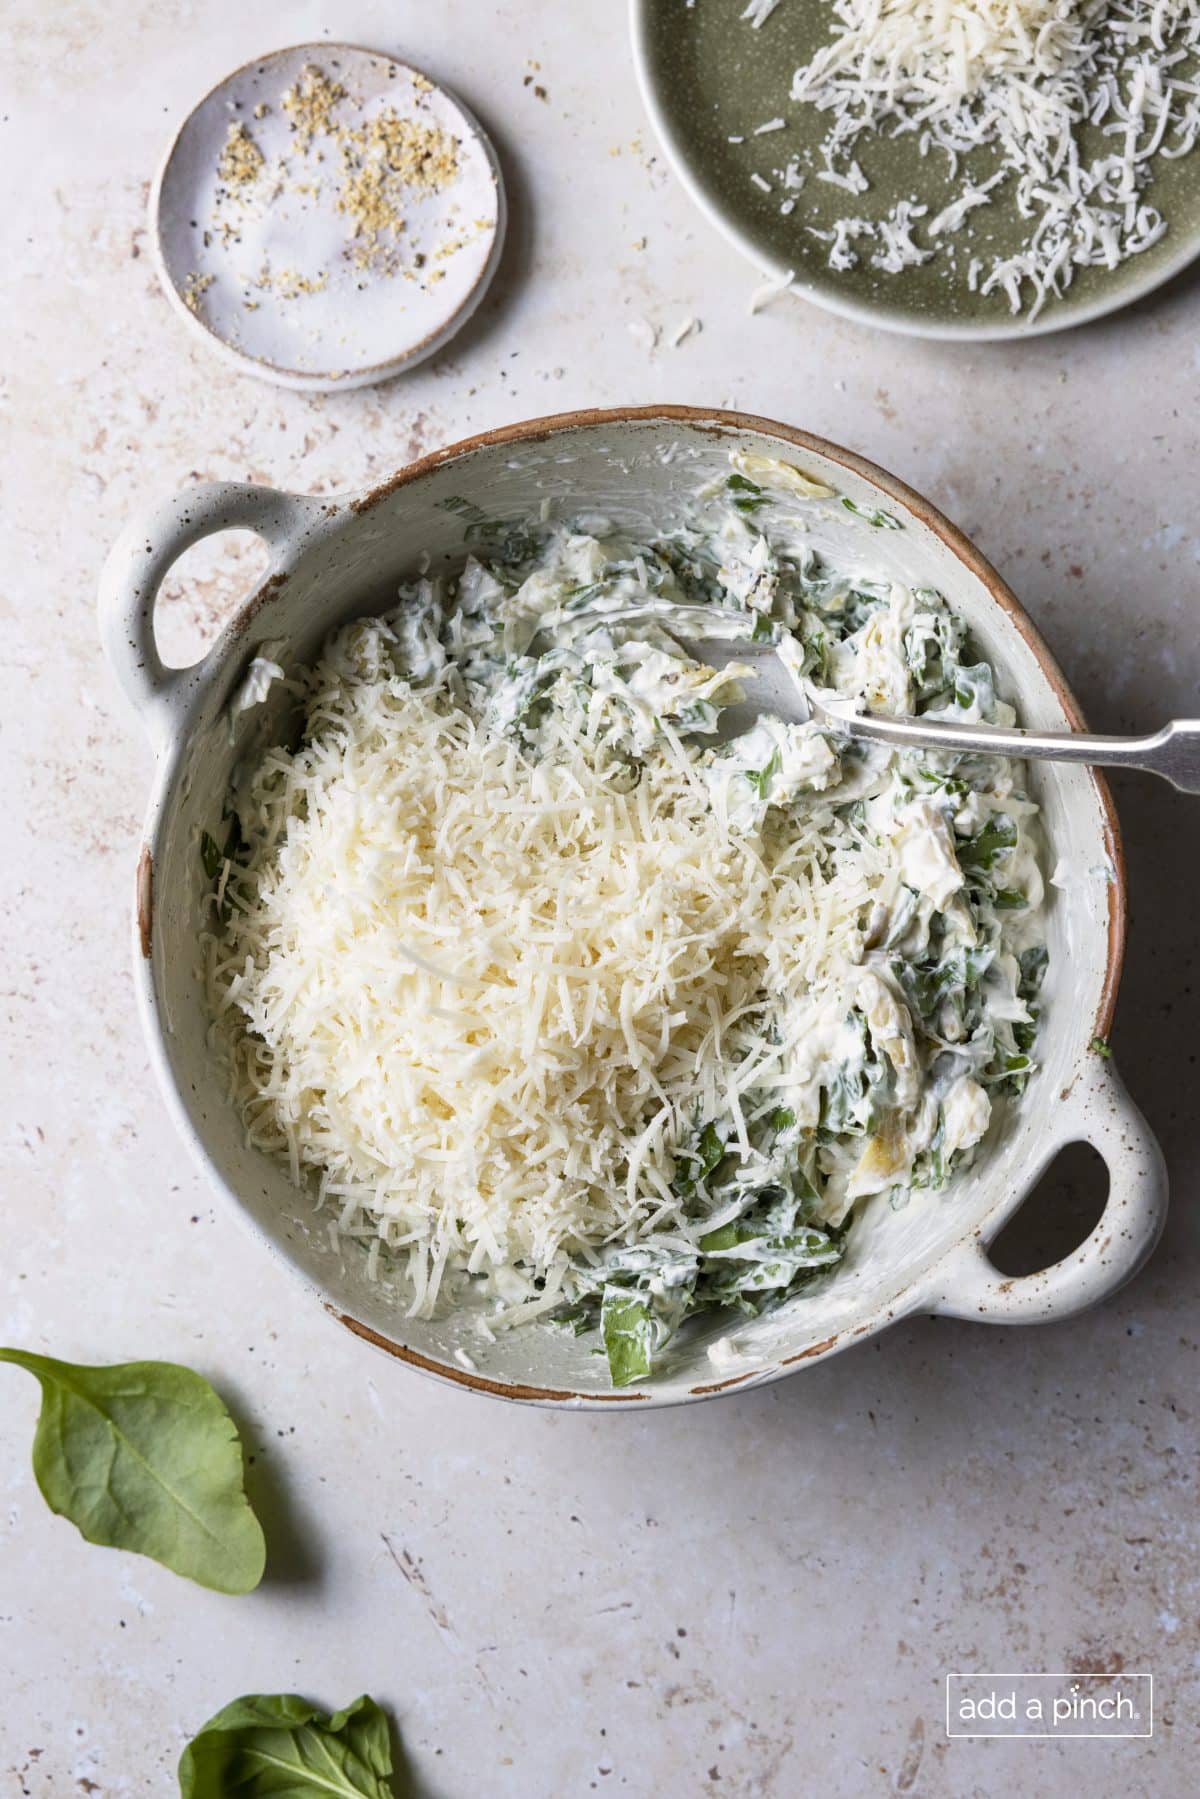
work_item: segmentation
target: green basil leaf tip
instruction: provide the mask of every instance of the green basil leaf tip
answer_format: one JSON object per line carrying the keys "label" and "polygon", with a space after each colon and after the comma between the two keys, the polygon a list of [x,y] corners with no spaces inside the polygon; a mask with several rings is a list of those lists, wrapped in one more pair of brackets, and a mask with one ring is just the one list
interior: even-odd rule
{"label": "green basil leaf tip", "polygon": [[234,1423],[213,1387],[196,1372],[168,1362],[137,1362],[104,1366],[78,1366],[19,1349],[0,1347],[0,1362],[11,1362],[36,1376],[42,1388],[42,1403],[34,1439],[33,1464],[37,1484],[51,1510],[73,1522],[87,1541],[143,1554],[204,1587],[230,1594],[246,1593],[259,1585],[265,1566],[265,1537],[244,1493],[242,1449]]}
{"label": "green basil leaf tip", "polygon": [[394,1773],[390,1730],[385,1712],[366,1694],[330,1717],[298,1695],[248,1695],[232,1702],[213,1717],[184,1750],[178,1771],[181,1799],[225,1799],[235,1793],[249,1799],[302,1799],[308,1795],[333,1795],[337,1799],[401,1799],[391,1777]]}
{"label": "green basil leaf tip", "polygon": [[606,1293],[602,1308],[601,1331],[614,1387],[628,1386],[649,1376],[653,1357],[653,1323],[648,1305],[638,1296],[614,1290]]}
{"label": "green basil leaf tip", "polygon": [[219,874],[223,859],[223,853],[211,835],[205,830],[201,835],[200,845],[202,866],[208,880],[215,881]]}

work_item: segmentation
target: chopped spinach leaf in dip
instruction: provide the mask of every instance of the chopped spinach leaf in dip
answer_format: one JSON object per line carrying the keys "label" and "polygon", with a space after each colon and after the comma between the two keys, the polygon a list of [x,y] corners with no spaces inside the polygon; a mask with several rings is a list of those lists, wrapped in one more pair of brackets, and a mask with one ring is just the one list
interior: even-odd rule
{"label": "chopped spinach leaf in dip", "polygon": [[636,541],[604,518],[497,522],[461,501],[473,554],[403,587],[394,610],[335,631],[314,667],[288,676],[306,711],[298,746],[272,748],[243,780],[201,851],[215,892],[207,946],[209,994],[249,1137],[313,1187],[339,1236],[367,1244],[372,1273],[386,1266],[415,1314],[471,1300],[486,1334],[537,1320],[592,1335],[618,1387],[644,1381],[686,1318],[717,1307],[756,1315],[837,1276],[860,1208],[943,1186],[985,1137],[997,1100],[1019,1093],[1033,1072],[1038,992],[1045,967],[1036,811],[1019,765],[989,756],[895,751],[767,712],[745,714],[764,660],[778,650],[795,678],[871,710],[1012,724],[1015,716],[960,620],[937,594],[887,577],[887,530],[870,531],[871,576],[835,568],[807,541],[806,510],[839,507],[839,496],[788,464],[742,454],[681,527]]}

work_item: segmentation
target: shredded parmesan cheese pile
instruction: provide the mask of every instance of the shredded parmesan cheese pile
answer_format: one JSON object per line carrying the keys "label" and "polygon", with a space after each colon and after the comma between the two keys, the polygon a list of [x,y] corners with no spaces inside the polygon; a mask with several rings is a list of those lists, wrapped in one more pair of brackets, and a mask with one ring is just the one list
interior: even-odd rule
{"label": "shredded parmesan cheese pile", "polygon": [[235,870],[229,925],[209,941],[209,989],[214,1011],[234,1022],[234,1086],[255,1143],[289,1157],[294,1180],[316,1169],[322,1198],[337,1205],[341,1228],[407,1250],[414,1311],[429,1311],[447,1266],[487,1272],[524,1318],[556,1304],[568,1258],[678,1224],[683,1202],[672,1192],[673,1146],[704,1118],[727,1114],[745,1142],[748,1086],[766,1090],[788,1043],[769,1040],[763,997],[805,994],[862,959],[862,924],[878,889],[870,876],[885,860],[859,832],[831,857],[815,822],[773,839],[729,829],[681,744],[655,749],[632,792],[614,791],[613,767],[562,727],[536,763],[453,704],[445,678],[420,688],[395,678],[347,678],[344,633],[320,664],[305,747],[269,754],[242,811],[257,822],[248,868]]}
{"label": "shredded parmesan cheese pile", "polygon": [[797,77],[793,97],[804,98],[844,70],[864,92],[874,92],[889,101],[923,102],[934,115],[952,110],[964,97],[974,94],[985,81],[1007,73],[1026,79],[1033,73],[1052,74],[1078,47],[1080,13],[1097,12],[1097,2],[1079,8],[1073,0],[844,0],[833,8],[846,27]]}
{"label": "shredded parmesan cheese pile", "polygon": [[[861,196],[872,185],[856,157],[874,138],[916,133],[923,151],[944,153],[955,195],[935,213],[915,194],[881,217],[848,212],[829,228],[809,227],[829,248],[830,267],[852,269],[865,257],[881,272],[897,274],[950,248],[971,213],[1010,192],[1029,227],[1026,243],[1012,254],[981,250],[969,258],[969,287],[1005,293],[1014,313],[1026,309],[1031,319],[1086,266],[1114,267],[1156,243],[1168,227],[1146,194],[1156,157],[1176,158],[1190,152],[1200,134],[1200,9],[1193,0],[834,0],[835,36],[793,79],[791,96],[832,116],[816,178]],[[962,165],[963,156],[988,152],[972,175]],[[1084,147],[1081,133],[1096,130],[1103,148]]]}

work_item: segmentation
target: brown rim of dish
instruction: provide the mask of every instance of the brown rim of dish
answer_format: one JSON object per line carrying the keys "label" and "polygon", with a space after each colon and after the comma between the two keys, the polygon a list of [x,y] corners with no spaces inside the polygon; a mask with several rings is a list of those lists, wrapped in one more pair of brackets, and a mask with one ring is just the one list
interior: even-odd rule
{"label": "brown rim of dish", "polygon": [[596,1401],[629,1403],[653,1401],[654,1395],[643,1392],[622,1392],[581,1394],[569,1389],[549,1389],[493,1380],[460,1368],[453,1367],[400,1345],[376,1330],[325,1302],[326,1311],[353,1334],[423,1372],[451,1379],[473,1390],[513,1400],[561,1404],[577,1400],[589,1405]]}
{"label": "brown rim of dish", "polygon": [[[162,244],[160,217],[163,184],[183,134],[195,114],[227,84],[252,70],[262,75],[268,63],[300,51],[321,53],[332,61],[337,52],[362,55],[425,80],[454,104],[475,131],[484,148],[497,190],[497,220],[492,252],[478,280],[445,325],[428,334],[400,358],[392,358],[354,370],[355,385],[369,385],[398,376],[479,297],[481,283],[486,290],[496,272],[507,228],[503,179],[494,145],[476,116],[454,90],[428,74],[421,66],[364,45],[338,41],[285,45],[248,60],[223,76],[192,105],[173,134],[151,186],[148,207],[152,224],[151,249],[165,290],[184,319],[200,327],[224,353],[248,368],[257,367],[291,379],[308,382],[333,381],[340,386],[345,374],[324,370],[295,370],[245,350],[220,334],[199,312],[190,309],[168,266]],[[338,391],[334,388],[313,391]]]}
{"label": "brown rim of dish", "polygon": [[143,843],[137,865],[135,881],[135,913],[139,947],[143,960],[149,960],[152,954],[153,938],[153,857],[149,844]]}
{"label": "brown rim of dish", "polygon": [[[758,415],[683,405],[659,405],[581,410],[539,417],[471,436],[427,454],[348,504],[352,513],[359,515],[427,473],[484,449],[518,442],[535,442],[582,428],[629,423],[684,424],[718,436],[751,431],[817,454],[877,486],[935,533],[977,578],[1008,617],[1035,657],[1073,729],[1086,730],[1084,717],[1048,645],[1001,575],[950,520],[915,490],[873,462],[826,439]],[[328,1304],[329,1314],[354,1334],[418,1370],[454,1382],[464,1388],[519,1401],[562,1405],[577,1402],[586,1407],[638,1400],[655,1404],[655,1392],[583,1393],[495,1381],[418,1354]],[[1107,782],[1097,768],[1088,769],[1102,816],[1105,841],[1114,874],[1108,890],[1107,959],[1103,986],[1092,1035],[1106,1039],[1111,1025],[1123,963],[1126,923],[1126,871],[1120,828]],[[752,1379],[758,1383],[771,1380],[795,1363],[821,1360],[835,1351],[841,1338],[834,1335],[779,1363],[775,1368],[689,1388],[687,1398],[712,1397]]]}

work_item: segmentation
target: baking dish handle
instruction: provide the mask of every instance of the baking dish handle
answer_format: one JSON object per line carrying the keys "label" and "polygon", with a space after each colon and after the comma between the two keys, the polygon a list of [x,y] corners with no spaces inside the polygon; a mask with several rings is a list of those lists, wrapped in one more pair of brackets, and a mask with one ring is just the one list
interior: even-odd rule
{"label": "baking dish handle", "polygon": [[1067,1257],[1038,1273],[1010,1278],[1000,1274],[988,1256],[988,1242],[980,1235],[959,1247],[937,1270],[935,1289],[921,1309],[941,1315],[992,1323],[1052,1321],[1073,1314],[1111,1295],[1138,1272],[1156,1245],[1165,1221],[1168,1186],[1162,1151],[1110,1061],[1091,1050],[1075,1081],[1065,1092],[1039,1176],[1063,1148],[1076,1141],[1092,1144],[1108,1166],[1109,1190],[1104,1210],[1091,1234]]}
{"label": "baking dish handle", "polygon": [[315,525],[338,511],[329,501],[293,495],[265,486],[235,483],[196,484],[152,507],[123,531],[110,552],[101,575],[98,603],[100,634],[109,663],[156,749],[169,737],[174,721],[195,690],[207,656],[191,668],[171,669],[162,662],[155,639],[154,612],[160,586],[177,558],[200,540],[228,529],[248,529],[261,538],[271,552],[271,574],[295,552]]}

